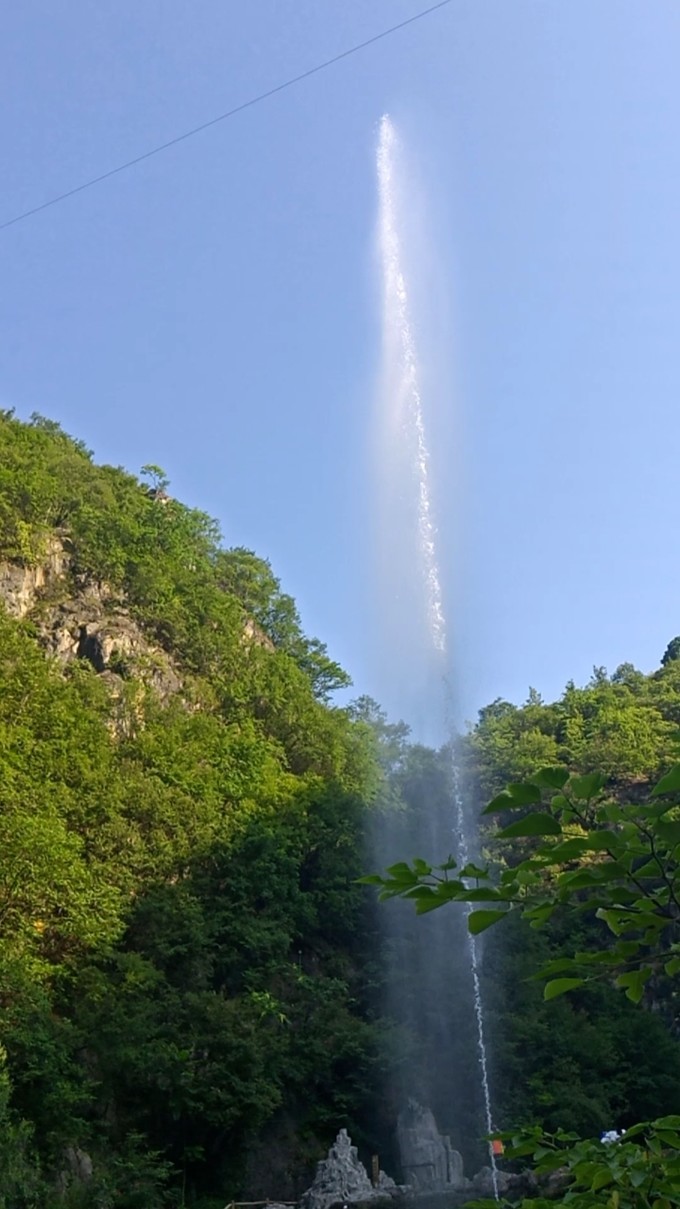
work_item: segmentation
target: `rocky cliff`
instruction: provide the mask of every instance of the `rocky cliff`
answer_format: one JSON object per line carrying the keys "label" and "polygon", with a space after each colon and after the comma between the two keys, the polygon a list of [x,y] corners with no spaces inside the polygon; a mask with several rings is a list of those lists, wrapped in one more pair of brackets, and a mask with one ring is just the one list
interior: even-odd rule
{"label": "rocky cliff", "polygon": [[54,536],[47,544],[44,557],[34,565],[7,561],[0,563],[0,598],[10,616],[30,622],[42,649],[64,667],[76,660],[85,660],[109,682],[114,696],[123,681],[131,676],[154,691],[161,701],[182,690],[182,679],[176,664],[167,652],[151,640],[131,613],[122,596],[105,583],[74,575],[68,538]]}

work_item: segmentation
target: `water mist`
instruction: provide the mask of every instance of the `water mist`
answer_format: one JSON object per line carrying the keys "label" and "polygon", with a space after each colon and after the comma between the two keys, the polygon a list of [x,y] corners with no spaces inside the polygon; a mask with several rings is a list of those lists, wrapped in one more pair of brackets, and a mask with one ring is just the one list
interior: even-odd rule
{"label": "water mist", "polygon": [[[380,122],[376,161],[379,205],[378,239],[382,284],[383,359],[379,396],[381,411],[379,441],[383,479],[382,578],[391,581],[391,643],[399,642],[400,655],[410,645],[404,630],[404,613],[409,613],[410,638],[417,632],[436,675],[434,694],[440,725],[450,726],[451,696],[449,689],[447,629],[433,515],[431,472],[414,329],[410,308],[404,257],[398,183],[399,143],[392,120],[386,114]],[[385,944],[388,957],[391,1015],[411,1040],[412,1056],[402,1056],[395,1095],[425,1097],[437,1116],[464,1143],[465,1130],[459,1105],[465,1099],[467,1111],[490,1133],[493,1129],[477,943],[467,929],[465,913],[444,909],[414,921],[411,904],[395,903],[384,907]],[[401,793],[408,806],[408,817],[383,811],[376,852],[383,864],[417,855],[436,863],[452,852],[463,866],[474,852],[475,827],[467,816],[453,757],[420,750],[418,769],[408,773]],[[495,1158],[489,1146],[494,1192],[499,1199]],[[476,1053],[476,1076],[469,1066],[471,1053]],[[444,753],[454,750],[452,733]],[[464,1084],[474,1079],[475,1095]]]}

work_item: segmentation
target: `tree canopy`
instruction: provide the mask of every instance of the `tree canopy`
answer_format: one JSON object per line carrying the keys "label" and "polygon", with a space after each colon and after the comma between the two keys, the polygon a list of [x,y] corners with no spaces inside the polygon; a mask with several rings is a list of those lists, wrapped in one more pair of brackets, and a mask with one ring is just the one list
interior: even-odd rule
{"label": "tree canopy", "polygon": [[[509,942],[516,971],[505,1009],[531,1058],[520,1059],[515,1075],[526,1078],[534,1063],[539,1087],[557,1059],[569,1063],[571,1088],[566,1087],[558,1123],[537,1103],[532,1126],[521,1120],[522,1098],[514,1097],[523,1131],[506,1131],[509,1159],[533,1158],[538,1179],[558,1176],[550,1197],[538,1191],[521,1202],[537,1208],[555,1203],[555,1189],[561,1189],[560,1202],[581,1209],[601,1204],[612,1209],[661,1209],[680,1204],[680,1126],[676,1030],[680,955],[680,764],[671,763],[677,752],[674,660],[666,660],[660,672],[645,678],[627,664],[610,678],[599,668],[585,691],[569,685],[561,701],[548,707],[532,695],[521,711],[498,701],[482,713],[478,728],[460,744],[469,775],[491,790],[499,774],[517,776],[487,803],[486,862],[460,867],[452,857],[436,866],[421,859],[403,860],[364,880],[377,884],[381,898],[409,898],[420,915],[454,903],[465,904],[469,931],[478,936],[502,921],[511,924]],[[619,1012],[609,1009],[606,1032],[612,1051],[604,1063],[602,1030],[589,1030],[599,1001],[611,1002],[611,986],[654,1012],[630,1032]],[[535,1008],[531,1020],[518,981],[516,935],[523,937],[523,976],[544,981],[543,998],[553,1018]],[[600,1132],[604,1123],[597,1110],[598,1101],[625,1119],[625,1136],[582,1142],[568,1122]],[[640,1077],[653,1043],[665,1054],[646,1096],[642,1087],[625,1089],[628,1046]],[[578,1106],[579,1054],[585,1046],[585,1057],[605,1089],[604,1100],[597,1088]],[[578,1036],[570,1015],[551,1002],[567,994],[577,1002]],[[549,943],[531,943],[525,925],[547,936]],[[653,1118],[641,1121],[628,1115],[634,1103]],[[552,764],[541,767],[549,740]],[[605,772],[591,771],[598,754]],[[664,1065],[674,1070],[670,1082],[664,1078]],[[550,1033],[541,1037],[544,1020]]]}
{"label": "tree canopy", "polygon": [[[275,1181],[290,1195],[333,1129],[369,1119],[382,1047],[367,985],[372,906],[355,880],[363,870],[362,830],[377,772],[366,726],[330,701],[333,690],[349,680],[319,641],[305,636],[297,609],[265,561],[242,549],[223,549],[215,522],[172,498],[161,467],[144,468],[152,487],[117,468],[96,465],[85,447],[39,416],[26,426],[7,414],[0,418],[0,560],[5,568],[41,568],[58,543],[63,569],[40,589],[23,620],[0,611],[0,782],[2,786],[0,888],[0,1206],[58,1205],[222,1205],[247,1182],[257,1192],[257,1153],[276,1152],[263,1195]],[[112,657],[103,676],[85,657],[63,663],[41,651],[64,605],[83,622],[93,590],[103,610],[130,617],[153,650],[164,650],[176,668],[178,688],[161,697],[144,688],[134,665]],[[91,1156],[93,1177],[82,1187],[73,1169],[77,1152]]]}
{"label": "tree canopy", "polygon": [[[382,888],[429,908],[458,898],[480,936],[494,1103],[520,1162],[530,1151],[545,1168],[568,1165],[573,1206],[673,1204],[679,1108],[680,1048],[677,1039],[677,863],[680,790],[671,771],[680,760],[680,661],[675,638],[650,676],[626,663],[547,704],[533,691],[523,706],[493,701],[466,733],[439,752],[412,741],[405,723],[389,721],[368,698],[340,708],[332,695],[349,680],[319,640],[305,634],[297,608],[266,560],[239,546],[225,548],[214,520],[176,500],[164,469],[150,462],[139,477],[95,462],[88,448],[39,415],[26,425],[4,412],[0,427],[0,1209],[155,1209],[166,1206],[220,1209],[231,1197],[297,1196],[337,1130],[346,1125],[362,1147],[390,1156],[389,1132],[402,1097],[406,1052],[436,1081],[439,1016],[457,1039],[462,1081],[474,1059],[469,1016],[452,982],[441,1004],[427,991],[428,958],[414,919],[390,954],[377,922],[373,893],[359,882],[367,867],[366,833],[391,867]],[[450,819],[453,757],[470,814],[494,799],[474,868],[465,872],[414,846],[437,810]],[[88,654],[91,628],[128,627],[132,645]],[[615,1124],[627,1127],[627,1141],[609,1150],[565,1135],[593,1136]],[[397,962],[400,1007],[387,1001],[385,985]],[[163,689],[160,666],[173,671]]]}

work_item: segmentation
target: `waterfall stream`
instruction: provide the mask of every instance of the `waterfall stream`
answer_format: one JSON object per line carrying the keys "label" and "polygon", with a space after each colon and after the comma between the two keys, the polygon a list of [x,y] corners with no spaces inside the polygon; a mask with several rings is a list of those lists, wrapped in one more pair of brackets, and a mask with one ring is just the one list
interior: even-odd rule
{"label": "waterfall stream", "polygon": [[[383,363],[382,387],[393,438],[400,447],[399,465],[406,470],[407,483],[402,484],[402,493],[415,516],[419,565],[416,597],[424,607],[429,645],[440,659],[443,691],[442,717],[448,713],[448,693],[446,676],[447,630],[432,504],[431,473],[416,345],[404,264],[398,205],[400,194],[398,186],[399,142],[395,128],[389,116],[384,114],[380,122],[376,159],[379,207],[378,237],[382,276]],[[474,1011],[486,1130],[491,1134],[493,1127],[477,941],[467,932],[467,958],[472,984],[470,1009]],[[452,770],[453,791],[452,820],[457,857],[462,866],[466,865],[474,848],[475,830],[467,818],[455,766]],[[495,1196],[498,1200],[498,1183],[495,1157],[489,1144],[489,1156]]]}

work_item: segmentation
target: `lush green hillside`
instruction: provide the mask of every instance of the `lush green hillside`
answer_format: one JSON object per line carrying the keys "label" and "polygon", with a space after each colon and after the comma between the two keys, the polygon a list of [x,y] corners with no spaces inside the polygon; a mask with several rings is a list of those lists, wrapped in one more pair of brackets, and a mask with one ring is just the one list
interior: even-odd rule
{"label": "lush green hillside", "polygon": [[241,1189],[288,1192],[337,1126],[370,1121],[380,1043],[367,1006],[366,972],[372,907],[353,881],[362,870],[362,820],[376,775],[367,728],[327,702],[331,691],[348,680],[319,643],[304,636],[293,601],[282,592],[268,565],[244,550],[224,551],[210,519],[167,498],[166,485],[154,469],[150,489],[119,469],[95,466],[86,450],[43,419],[26,426],[5,415],[0,422],[1,588],[11,616],[0,611],[0,846],[0,1029],[5,1075],[0,1136],[0,1205],[61,1204],[54,1183],[61,1171],[74,1204],[79,1194],[65,1155],[76,1148],[93,1158],[92,1204],[143,1206],[180,1203],[220,1204]]}
{"label": "lush green hillside", "polygon": [[[604,980],[555,1002],[544,1002],[542,983],[533,976],[549,960],[614,939],[600,920],[559,910],[544,928],[536,930],[518,916],[484,937],[486,992],[499,1124],[511,1125],[536,1121],[551,1129],[564,1128],[585,1135],[680,1110],[680,1051],[675,1002],[660,985],[643,1013]],[[459,753],[468,789],[478,811],[508,782],[519,782],[550,765],[581,773],[603,772],[610,793],[623,802],[641,800],[663,771],[680,758],[680,664],[677,640],[664,653],[658,669],[647,676],[626,663],[610,674],[595,668],[590,683],[582,689],[569,684],[559,701],[545,704],[533,691],[522,708],[499,700],[481,711],[477,727],[461,742]],[[503,858],[511,863],[518,855],[510,845]]]}
{"label": "lush green hillside", "polygon": [[[555,1002],[546,1002],[537,972],[547,961],[614,940],[592,912],[576,918],[570,911],[556,911],[547,925],[536,931],[518,912],[501,928],[486,933],[478,940],[483,956],[483,987],[494,1113],[499,1128],[538,1123],[549,1129],[563,1128],[587,1136],[665,1113],[680,1112],[680,1052],[675,997],[668,985],[655,980],[652,1011],[642,1012],[604,979]],[[625,664],[610,676],[597,668],[589,685],[581,689],[569,684],[558,702],[544,704],[534,692],[521,708],[499,700],[481,711],[477,724],[456,742],[456,760],[470,818],[479,818],[488,801],[509,782],[518,782],[549,766],[582,773],[603,769],[611,793],[623,802],[640,800],[663,771],[678,758],[678,721],[680,717],[680,662],[672,642],[658,670],[647,676]],[[400,1019],[415,1023],[416,1070],[427,1076],[428,1092],[440,1118],[467,1155],[471,1152],[470,1121],[461,1120],[459,1099],[451,1093],[450,1066],[460,1072],[468,1115],[475,1117],[476,1058],[469,1016],[460,1015],[460,985],[466,995],[460,905],[417,918],[411,909],[401,921],[399,957],[392,977],[400,984]],[[375,721],[391,791],[384,809],[397,815],[383,865],[419,856],[437,864],[451,851],[450,750],[434,753],[408,744],[403,728],[387,726],[380,714]],[[428,954],[423,951],[423,938],[435,948],[440,915],[448,917],[443,945],[449,976],[428,986]],[[525,841],[497,846],[491,828],[483,857],[502,867],[526,856]],[[446,1041],[436,1017],[443,1009],[455,1026],[452,1040]],[[428,991],[432,1020],[418,997]],[[407,904],[383,903],[385,915]],[[404,1061],[392,1077],[403,1076]],[[373,859],[380,864],[380,844]],[[408,1089],[398,1088],[402,1101]]]}
{"label": "lush green hillside", "polygon": [[[506,1163],[520,1162],[520,1170],[502,1203],[547,1209],[557,1201],[581,1209],[667,1209],[680,1203],[680,1046],[678,1042],[678,977],[680,969],[680,765],[677,734],[680,638],[669,642],[658,671],[646,677],[627,664],[610,676],[598,668],[585,690],[569,685],[560,701],[545,706],[533,691],[522,709],[499,701],[481,712],[477,727],[456,743],[458,779],[475,814],[483,807],[481,852],[461,869],[442,846],[434,858],[404,860],[365,880],[379,887],[381,899],[407,900],[426,921],[467,907],[469,929],[484,947],[483,986],[495,1125],[509,1143],[498,1179],[507,1179]],[[473,1203],[491,1209],[498,1201],[486,1199]]]}
{"label": "lush green hillside", "polygon": [[[430,959],[415,920],[399,935],[391,957],[378,937],[373,893],[356,883],[366,866],[365,834],[370,820],[378,853],[387,816],[394,820],[385,861],[412,857],[435,812],[449,819],[451,754],[411,745],[404,725],[390,726],[371,701],[344,710],[333,705],[333,691],[349,682],[321,643],[304,635],[296,608],[267,563],[244,549],[224,550],[213,521],[173,499],[162,471],[148,466],[141,481],[117,468],[96,466],[87,450],[44,419],[22,424],[6,413],[0,423],[0,1209],[190,1206],[220,1209],[232,1195],[294,1195],[337,1128],[346,1124],[358,1142],[386,1153],[389,1128],[410,1086],[405,1056],[411,1053],[426,1082],[438,1069],[441,1017],[456,1041],[462,1084],[475,1081],[474,1035],[454,978],[442,1003],[426,987]],[[650,1013],[641,1013],[604,983],[550,1005],[532,975],[545,960],[603,940],[598,920],[556,913],[546,930],[535,932],[520,918],[484,942],[484,973],[494,1097],[500,1126],[531,1121],[588,1132],[680,1108],[680,1060],[673,990],[656,984]],[[477,813],[497,790],[550,764],[574,771],[602,770],[620,801],[635,800],[678,755],[680,644],[674,640],[651,676],[626,665],[546,705],[533,693],[522,708],[495,701],[457,744],[457,760],[471,813]],[[466,1147],[478,1144],[471,1100],[445,1083],[434,1091],[439,1118]],[[398,970],[401,1019],[385,1019],[384,976],[390,959]]]}
{"label": "lush green hillside", "polygon": [[595,668],[589,685],[580,689],[570,682],[558,702],[547,704],[533,691],[520,709],[499,699],[481,711],[477,726],[464,746],[464,758],[470,790],[481,804],[507,782],[520,780],[542,767],[560,764],[580,772],[600,771],[614,784],[630,786],[655,779],[680,753],[680,644],[675,639],[664,652],[659,669],[648,676],[624,663],[609,676],[604,668]]}

